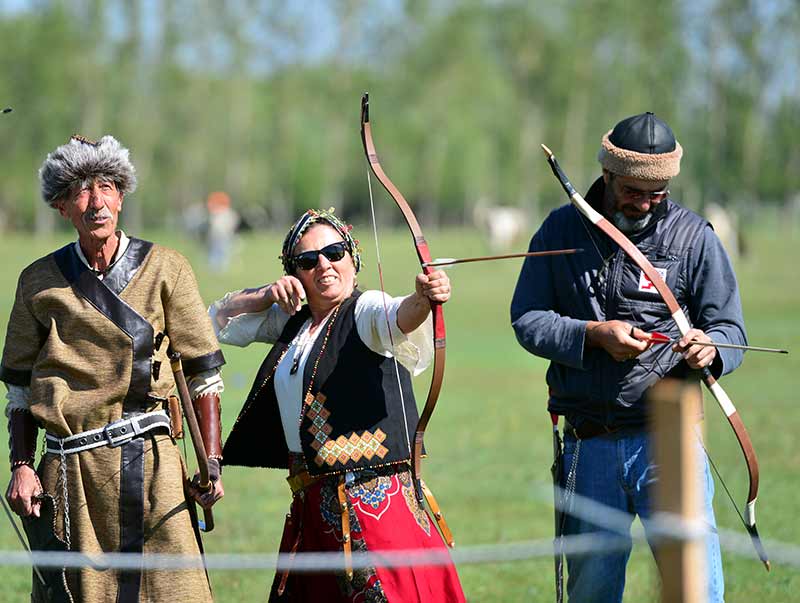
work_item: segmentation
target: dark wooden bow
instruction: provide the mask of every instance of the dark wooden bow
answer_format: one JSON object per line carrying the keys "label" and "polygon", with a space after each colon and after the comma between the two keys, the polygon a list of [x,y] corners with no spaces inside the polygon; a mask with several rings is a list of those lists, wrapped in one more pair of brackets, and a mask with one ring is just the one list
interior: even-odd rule
{"label": "dark wooden bow", "polygon": [[[437,402],[441,388],[444,374],[446,341],[443,309],[441,303],[430,301],[433,317],[434,356],[433,375],[426,401],[415,430],[414,443],[412,454],[412,471],[418,501],[423,502],[423,490],[420,482],[421,476],[421,462],[424,434]],[[417,255],[424,273],[429,274],[435,269],[428,266],[432,259],[427,243],[415,215],[404,197],[383,170],[374,146],[369,119],[369,96],[366,92],[361,99],[361,136],[368,163],[371,170],[398,206],[412,234]]]}
{"label": "dark wooden bow", "polygon": [[[182,366],[180,353],[170,348],[168,352],[177,390],[192,441],[199,468],[199,479],[198,486],[201,491],[208,492],[213,486],[210,477],[209,461],[206,452],[195,409],[189,392]],[[206,532],[213,531],[215,524],[212,509],[204,509],[204,524],[201,529]]]}
{"label": "dark wooden bow", "polygon": [[[691,328],[690,324],[673,293],[651,263],[633,243],[610,222],[588,204],[572,185],[558,164],[552,151],[543,144],[543,150],[552,169],[571,201],[578,211],[616,243],[642,270],[657,290],[667,306],[682,335],[686,334]],[[749,489],[744,513],[738,513],[751,538],[759,557],[769,572],[770,564],[756,527],[755,510],[759,481],[759,469],[756,454],[748,433],[733,403],[722,387],[715,379],[708,368],[704,367],[701,371],[703,380],[725,414],[736,436],[744,456],[749,475]]]}

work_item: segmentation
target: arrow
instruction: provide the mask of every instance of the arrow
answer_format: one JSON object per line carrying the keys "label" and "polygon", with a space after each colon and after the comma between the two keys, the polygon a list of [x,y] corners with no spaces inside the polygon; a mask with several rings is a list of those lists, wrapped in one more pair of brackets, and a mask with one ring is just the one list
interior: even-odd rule
{"label": "arrow", "polygon": [[456,259],[457,258],[437,258],[431,261],[422,264],[423,267],[432,267],[447,266],[462,263],[485,261],[524,257],[533,257],[576,254],[585,251],[580,248],[567,249],[520,253],[492,256],[486,256]]}
{"label": "arrow", "polygon": [[[695,340],[691,340],[689,344],[710,347],[735,349],[784,354],[788,354],[789,350],[783,349],[725,343],[709,342],[704,342]],[[648,333],[649,339],[652,343],[676,343],[680,339],[671,338],[664,334],[659,332]]]}

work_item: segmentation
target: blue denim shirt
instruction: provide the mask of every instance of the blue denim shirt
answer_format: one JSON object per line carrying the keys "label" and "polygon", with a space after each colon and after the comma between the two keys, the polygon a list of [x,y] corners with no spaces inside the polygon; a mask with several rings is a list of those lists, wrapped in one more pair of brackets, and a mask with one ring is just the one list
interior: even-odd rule
{"label": "blue denim shirt", "polygon": [[[611,426],[642,425],[647,418],[644,400],[647,389],[666,375],[699,380],[699,372],[691,371],[680,354],[672,352],[670,345],[655,345],[631,361],[617,362],[603,349],[585,347],[585,334],[587,321],[621,320],[649,332],[659,331],[675,338],[681,335],[662,299],[632,260],[612,241],[569,204],[552,211],[531,241],[530,251],[577,247],[585,250],[579,254],[525,259],[511,304],[511,322],[519,343],[533,354],[552,360],[546,376],[550,388],[549,411],[579,420],[588,419]],[[659,270],[693,326],[706,332],[716,342],[747,344],[736,278],[728,256],[708,222],[669,199],[661,203],[658,218],[642,232],[629,237]],[[719,349],[711,369],[715,377],[731,372],[741,363],[743,354],[739,350]],[[598,209],[605,185],[600,177],[587,194],[587,200]]]}

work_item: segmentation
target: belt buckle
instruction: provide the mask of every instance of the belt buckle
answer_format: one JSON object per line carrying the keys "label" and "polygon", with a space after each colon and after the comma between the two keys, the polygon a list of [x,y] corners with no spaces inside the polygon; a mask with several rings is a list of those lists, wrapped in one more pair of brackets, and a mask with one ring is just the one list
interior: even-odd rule
{"label": "belt buckle", "polygon": [[[109,446],[113,448],[120,446],[130,439],[130,437],[123,438],[119,441],[115,442],[110,432],[112,430],[116,428],[113,426],[119,423],[128,422],[126,421],[121,421],[116,423],[111,423],[104,426],[102,432]],[[124,426],[120,426],[121,433],[123,436],[127,436],[127,429],[124,428]],[[121,430],[126,429],[123,431]]]}

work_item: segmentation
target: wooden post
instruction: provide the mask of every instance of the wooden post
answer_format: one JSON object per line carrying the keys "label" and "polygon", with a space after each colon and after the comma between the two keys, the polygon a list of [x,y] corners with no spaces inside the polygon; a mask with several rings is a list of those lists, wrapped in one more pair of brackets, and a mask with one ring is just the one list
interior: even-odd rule
{"label": "wooden post", "polygon": [[[702,525],[703,492],[700,486],[701,468],[694,425],[699,421],[702,404],[702,394],[699,384],[673,380],[664,380],[655,386],[649,398],[652,423],[654,461],[658,467],[658,477],[654,494],[654,519],[663,518],[665,513],[696,526]],[[708,600],[705,546],[703,535],[693,539],[685,539],[664,537],[656,549],[656,559],[661,577],[661,602],[666,603],[700,603]]]}

